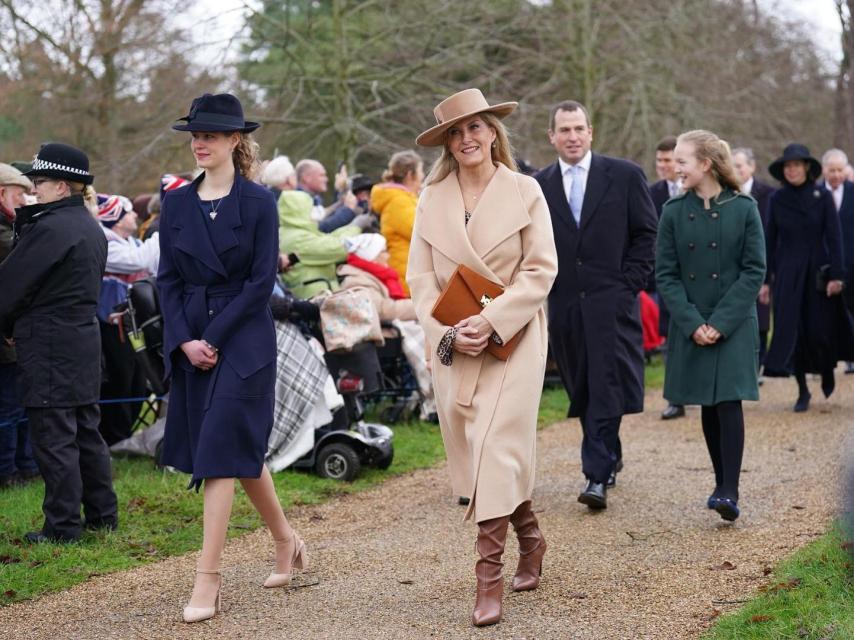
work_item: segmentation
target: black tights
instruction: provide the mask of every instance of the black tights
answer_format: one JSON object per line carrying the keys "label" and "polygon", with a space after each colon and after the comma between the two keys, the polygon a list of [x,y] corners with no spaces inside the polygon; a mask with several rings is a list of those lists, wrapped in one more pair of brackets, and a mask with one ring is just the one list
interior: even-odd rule
{"label": "black tights", "polygon": [[711,406],[702,406],[701,411],[702,428],[715,473],[715,490],[713,495],[719,498],[727,498],[738,501],[738,489],[744,446],[744,421],[741,401],[727,401]]}

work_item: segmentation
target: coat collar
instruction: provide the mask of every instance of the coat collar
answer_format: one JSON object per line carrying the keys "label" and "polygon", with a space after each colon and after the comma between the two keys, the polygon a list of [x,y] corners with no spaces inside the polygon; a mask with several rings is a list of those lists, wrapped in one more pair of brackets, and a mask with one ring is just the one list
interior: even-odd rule
{"label": "coat collar", "polygon": [[234,230],[242,225],[240,210],[240,199],[244,178],[237,172],[230,192],[220,203],[217,208],[218,215],[216,221],[210,225],[204,220],[204,216],[198,196],[198,187],[204,178],[203,172],[180,194],[181,198],[174,203],[182,213],[171,219],[173,227],[179,230],[174,245],[175,247],[196,258],[211,269],[226,278],[229,274],[218,257],[240,243]]}
{"label": "coat collar", "polygon": [[422,220],[418,221],[421,234],[429,244],[458,264],[463,264],[479,272],[497,283],[503,283],[487,264],[486,255],[508,237],[530,224],[530,215],[519,190],[516,174],[504,165],[500,163],[496,172],[484,191],[480,201],[473,212],[467,229],[465,223],[465,210],[462,193],[456,172],[452,172],[444,180],[428,187],[429,195],[421,212]]}

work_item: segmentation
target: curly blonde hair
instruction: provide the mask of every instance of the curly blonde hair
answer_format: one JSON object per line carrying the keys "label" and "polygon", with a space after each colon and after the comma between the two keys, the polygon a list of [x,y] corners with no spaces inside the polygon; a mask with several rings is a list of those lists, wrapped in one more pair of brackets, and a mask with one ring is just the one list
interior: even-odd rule
{"label": "curly blonde hair", "polygon": [[251,181],[258,173],[260,169],[259,156],[260,150],[260,146],[249,133],[238,132],[238,142],[232,153],[235,166],[241,175]]}

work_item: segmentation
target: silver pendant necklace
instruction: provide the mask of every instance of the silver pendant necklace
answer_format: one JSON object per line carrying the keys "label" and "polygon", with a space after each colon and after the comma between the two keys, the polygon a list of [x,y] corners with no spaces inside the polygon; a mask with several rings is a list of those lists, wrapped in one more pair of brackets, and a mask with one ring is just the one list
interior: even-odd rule
{"label": "silver pendant necklace", "polygon": [[216,219],[218,213],[218,209],[224,197],[223,197],[219,199],[219,200],[216,204],[216,205],[211,204],[211,210],[209,213],[209,215],[212,221]]}

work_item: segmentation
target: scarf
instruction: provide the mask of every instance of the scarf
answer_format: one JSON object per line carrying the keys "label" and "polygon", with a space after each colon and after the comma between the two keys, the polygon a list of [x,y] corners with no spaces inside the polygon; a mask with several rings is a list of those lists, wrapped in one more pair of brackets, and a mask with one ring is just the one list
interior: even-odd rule
{"label": "scarf", "polygon": [[379,279],[387,289],[389,294],[392,299],[403,299],[408,298],[404,290],[398,273],[394,268],[361,258],[352,253],[348,254],[347,263],[372,275]]}
{"label": "scarf", "polygon": [[15,219],[15,215],[14,212],[8,209],[0,202],[0,211],[10,223],[14,223]]}

